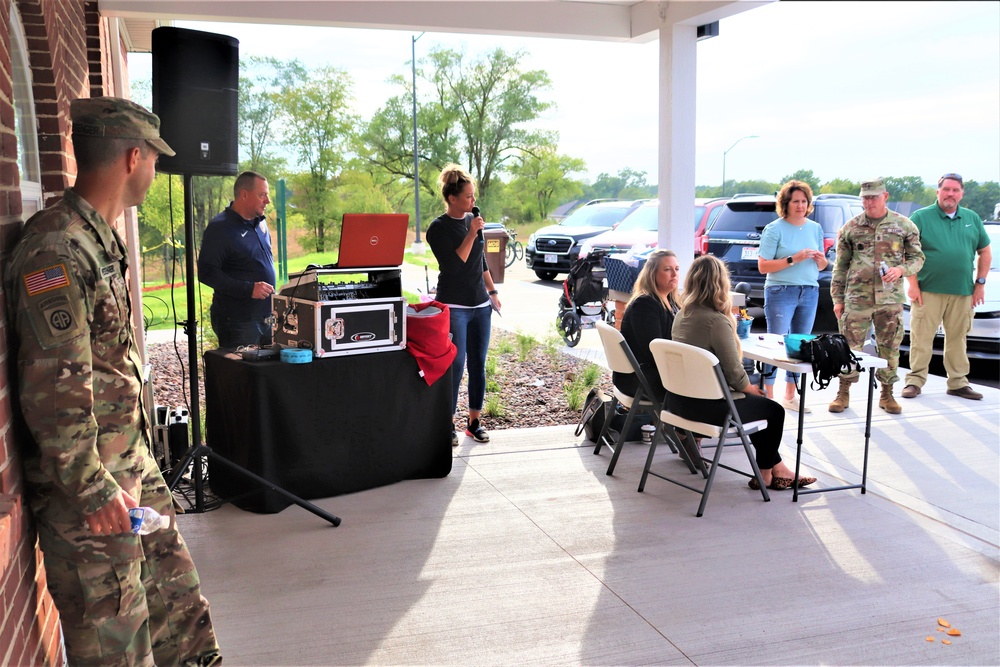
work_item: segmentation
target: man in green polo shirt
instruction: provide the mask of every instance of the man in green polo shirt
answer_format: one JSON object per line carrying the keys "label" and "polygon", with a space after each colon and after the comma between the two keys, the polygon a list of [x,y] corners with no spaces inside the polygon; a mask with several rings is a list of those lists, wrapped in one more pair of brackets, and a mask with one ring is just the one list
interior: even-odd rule
{"label": "man in green polo shirt", "polygon": [[939,326],[943,324],[945,338],[943,362],[947,373],[947,394],[980,401],[984,396],[970,387],[967,377],[970,367],[966,346],[967,334],[971,327],[975,307],[983,303],[985,298],[985,282],[990,270],[991,258],[990,241],[980,216],[970,209],[958,206],[965,192],[962,176],[949,172],[938,180],[937,203],[914,212],[911,218],[920,231],[920,243],[926,258],[918,276],[908,276],[908,293],[911,303],[910,344],[910,372],[906,377],[902,397],[914,398],[921,393],[921,387],[926,383],[934,338]]}

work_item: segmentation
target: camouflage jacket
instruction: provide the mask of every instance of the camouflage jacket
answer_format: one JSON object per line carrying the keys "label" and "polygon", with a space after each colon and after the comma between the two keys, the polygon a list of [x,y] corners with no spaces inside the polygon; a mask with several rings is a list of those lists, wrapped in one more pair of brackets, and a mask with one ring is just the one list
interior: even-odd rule
{"label": "camouflage jacket", "polygon": [[[128,260],[125,247],[116,231],[81,197],[68,188],[62,201],[30,218],[5,272],[9,311],[17,341],[17,380],[21,413],[31,436],[23,452],[25,475],[32,506],[40,522],[43,549],[65,550],[64,557],[77,557],[83,542],[97,540],[88,533],[84,517],[108,503],[122,488],[139,500],[140,474],[148,452],[148,427],[142,403],[141,365],[130,318],[131,309],[124,276]],[[126,535],[116,548],[109,544],[93,548],[122,556],[139,554],[138,540]],[[53,536],[58,544],[45,544]]]}
{"label": "camouflage jacket", "polygon": [[885,218],[875,225],[864,212],[849,221],[840,230],[836,247],[836,257],[832,272],[831,295],[834,304],[854,303],[867,306],[901,304],[905,302],[906,281],[902,278],[887,286],[883,286],[879,270],[880,263],[884,261],[890,268],[900,266],[904,268],[903,276],[916,275],[924,263],[924,255],[921,249],[918,230],[912,221],[905,217],[889,210]]}

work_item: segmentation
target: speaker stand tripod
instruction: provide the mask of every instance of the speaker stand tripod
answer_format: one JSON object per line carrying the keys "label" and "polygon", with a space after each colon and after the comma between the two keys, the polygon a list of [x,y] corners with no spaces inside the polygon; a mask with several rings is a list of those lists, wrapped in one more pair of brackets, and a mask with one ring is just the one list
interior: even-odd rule
{"label": "speaker stand tripod", "polygon": [[341,519],[304,500],[217,454],[201,441],[199,375],[197,314],[194,285],[195,279],[193,206],[191,174],[186,172],[182,175],[184,179],[185,232],[187,309],[188,319],[183,323],[188,342],[191,404],[189,413],[191,426],[192,444],[173,470],[168,486],[171,492],[176,488],[189,466],[193,463],[192,478],[195,491],[195,505],[191,512],[205,513],[203,456],[210,464],[217,464],[242,475],[265,489],[275,492],[295,504],[336,526],[341,523]]}

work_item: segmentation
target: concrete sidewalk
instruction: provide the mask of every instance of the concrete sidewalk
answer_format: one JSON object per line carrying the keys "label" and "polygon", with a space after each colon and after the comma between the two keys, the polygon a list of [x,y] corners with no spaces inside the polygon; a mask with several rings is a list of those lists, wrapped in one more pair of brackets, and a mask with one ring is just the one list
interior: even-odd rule
{"label": "concrete sidewalk", "polygon": [[[337,529],[294,506],[274,515],[255,515],[227,506],[209,514],[181,516],[180,525],[198,564],[228,665],[543,665],[736,664],[994,665],[1000,663],[1000,577],[997,419],[1000,391],[988,389],[983,403],[948,397],[935,386],[898,416],[875,415],[868,492],[843,491],[807,496],[792,504],[790,492],[773,492],[770,504],[746,488],[746,479],[720,470],[703,518],[694,517],[700,496],[651,477],[644,494],[635,492],[647,448],[628,444],[614,476],[605,475],[609,452],[594,456],[592,443],[573,437],[571,426],[496,431],[487,446],[464,440],[448,478],[412,481],[314,502],[344,519]],[[818,411],[809,416],[805,435],[806,471],[819,477],[819,487],[859,480],[864,415],[852,408],[840,416]],[[686,476],[679,459],[661,447],[654,467]],[[943,617],[963,633],[944,646],[936,620]],[[743,453],[733,448],[724,453],[726,463],[746,468]],[[791,459],[794,436],[790,419],[781,452]]]}
{"label": "concrete sidewalk", "polygon": [[[772,492],[770,504],[746,487],[745,478],[720,470],[703,518],[695,518],[699,495],[651,477],[643,494],[635,492],[648,449],[639,444],[627,445],[614,476],[605,475],[610,453],[593,454],[593,446],[566,426],[495,431],[488,445],[465,439],[457,449],[452,474],[444,479],[416,480],[314,502],[344,519],[337,529],[295,506],[273,515],[254,515],[227,505],[217,511],[178,519],[198,565],[227,665],[533,665],[746,664],[996,665],[1000,656],[1000,390],[982,386],[983,402],[946,396],[943,378],[932,377],[920,398],[903,402],[903,415],[873,414],[868,493],[841,491],[804,496],[792,504],[790,492]],[[854,392],[851,408],[838,416],[825,411],[834,389],[809,393],[803,446],[805,471],[819,477],[818,488],[859,481],[865,417],[861,390]],[[543,334],[554,319],[558,294],[553,283],[511,281],[501,287],[505,315],[493,324]],[[688,475],[676,455],[661,447],[653,467],[678,475]],[[781,453],[786,460],[794,460],[795,418],[788,412]],[[946,646],[936,622],[943,617],[962,632]],[[723,454],[725,463],[745,468],[743,453],[732,447]],[[595,331],[585,331],[578,352],[597,342]]]}

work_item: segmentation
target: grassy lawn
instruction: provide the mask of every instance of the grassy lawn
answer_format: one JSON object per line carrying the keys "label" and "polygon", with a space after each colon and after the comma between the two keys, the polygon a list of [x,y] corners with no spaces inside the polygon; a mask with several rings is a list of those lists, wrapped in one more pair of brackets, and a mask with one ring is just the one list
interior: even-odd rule
{"label": "grassy lawn", "polygon": [[[172,287],[166,286],[162,288],[145,291],[142,296],[144,321],[148,330],[173,329],[175,325],[173,312],[177,311],[179,320],[187,320],[187,285],[182,284]],[[209,307],[213,292],[211,288],[199,283],[196,286],[196,303],[202,303],[204,312],[196,316],[202,326],[207,325]]]}

